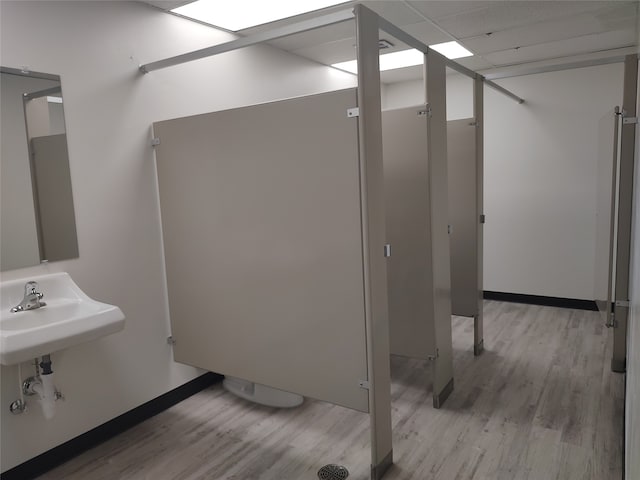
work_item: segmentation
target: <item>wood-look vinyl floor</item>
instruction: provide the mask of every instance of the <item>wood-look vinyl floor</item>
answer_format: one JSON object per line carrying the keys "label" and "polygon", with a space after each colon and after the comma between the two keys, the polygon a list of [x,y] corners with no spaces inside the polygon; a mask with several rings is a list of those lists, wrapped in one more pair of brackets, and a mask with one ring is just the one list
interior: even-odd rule
{"label": "wood-look vinyl floor", "polygon": [[[485,352],[479,357],[473,357],[473,320],[454,316],[455,390],[441,410],[433,410],[429,383],[430,369],[427,361],[392,357],[392,388],[394,464],[384,480],[618,480],[622,479],[623,375],[610,373],[611,337],[595,312],[485,301]],[[41,476],[40,480],[256,480],[314,480],[321,466],[332,462],[348,467],[351,479],[368,480],[370,457],[368,415],[309,399],[299,409],[281,410],[256,405],[234,397],[217,385],[201,392],[166,411]]]}

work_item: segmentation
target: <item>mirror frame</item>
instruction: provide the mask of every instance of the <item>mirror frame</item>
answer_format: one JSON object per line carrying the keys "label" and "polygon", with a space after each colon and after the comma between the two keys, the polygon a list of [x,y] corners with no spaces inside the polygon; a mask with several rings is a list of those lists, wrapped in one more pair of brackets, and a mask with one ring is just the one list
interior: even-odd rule
{"label": "mirror frame", "polygon": [[[22,94],[23,114],[25,126],[29,167],[33,199],[33,203],[38,250],[39,264],[44,264],[50,262],[46,254],[45,241],[43,232],[42,215],[37,183],[34,152],[32,143],[29,139],[29,129],[27,117],[27,103],[31,100],[54,94],[59,94],[64,98],[62,94],[62,84],[61,77],[58,75],[28,70],[26,67],[21,69],[0,66],[0,73],[5,74],[52,81],[57,82],[57,86],[47,88],[37,91]],[[71,180],[69,177],[69,183],[73,221],[73,235],[75,243],[72,247],[73,255],[62,258],[56,258],[50,261],[67,260],[79,257],[79,248],[77,236],[77,225],[75,211],[75,206],[73,200],[73,188],[71,184]],[[67,145],[67,162],[69,162],[68,147],[68,143],[66,138],[67,130],[66,120],[63,108],[63,114],[65,141]],[[26,265],[11,267],[6,270],[2,267],[2,271],[18,268],[24,268],[37,265]]]}

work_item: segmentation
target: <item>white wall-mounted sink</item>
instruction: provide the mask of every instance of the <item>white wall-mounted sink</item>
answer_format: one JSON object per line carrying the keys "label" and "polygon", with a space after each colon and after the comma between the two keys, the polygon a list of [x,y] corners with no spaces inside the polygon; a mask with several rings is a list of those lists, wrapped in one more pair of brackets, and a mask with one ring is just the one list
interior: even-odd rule
{"label": "white wall-mounted sink", "polygon": [[[125,317],[119,307],[92,300],[76,285],[68,274],[63,272],[4,282],[0,283],[0,364],[11,365],[23,362],[111,334],[123,330]],[[46,306],[14,313],[10,310],[23,300],[25,285],[28,281],[36,281]]]}

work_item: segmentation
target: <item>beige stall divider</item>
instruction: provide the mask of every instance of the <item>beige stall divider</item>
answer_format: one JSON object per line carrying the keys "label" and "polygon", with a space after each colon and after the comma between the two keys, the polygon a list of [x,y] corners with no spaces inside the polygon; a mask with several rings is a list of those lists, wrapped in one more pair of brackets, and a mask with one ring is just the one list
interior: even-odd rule
{"label": "beige stall divider", "polygon": [[461,316],[474,317],[478,313],[477,290],[477,251],[476,179],[476,123],[474,118],[447,121],[447,142],[449,189],[449,214],[451,229],[451,280],[452,314]]}
{"label": "beige stall divider", "polygon": [[434,291],[431,232],[431,211],[428,162],[427,107],[423,105],[383,112],[383,136],[385,199],[387,226],[387,237],[392,253],[388,263],[388,293],[391,354],[423,359],[434,358],[436,353],[434,326]]}
{"label": "beige stall divider", "polygon": [[359,159],[358,154],[358,120],[347,116],[347,111],[357,105],[356,89],[340,91],[154,123],[154,132],[159,141],[156,153],[174,353],[176,361],[359,410],[369,412],[362,236]]}

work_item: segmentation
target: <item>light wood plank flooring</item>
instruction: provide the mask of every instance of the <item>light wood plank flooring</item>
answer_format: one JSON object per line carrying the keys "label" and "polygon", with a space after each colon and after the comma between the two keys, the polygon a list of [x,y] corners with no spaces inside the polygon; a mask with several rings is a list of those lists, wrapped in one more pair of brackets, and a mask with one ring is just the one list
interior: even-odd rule
{"label": "light wood plank flooring", "polygon": [[[392,390],[395,464],[384,479],[390,480],[554,480],[621,480],[622,472],[623,375],[610,373],[610,334],[594,312],[486,301],[485,306],[485,352],[479,357],[473,357],[473,320],[454,317],[455,391],[441,410],[434,410],[428,385],[430,373],[428,362],[392,357]],[[218,385],[199,393],[168,410],[43,475],[40,480],[223,480],[313,480],[322,465],[334,462],[348,467],[352,479],[369,479],[369,435],[367,415],[310,399],[295,410],[279,410],[255,405],[228,394]]]}

